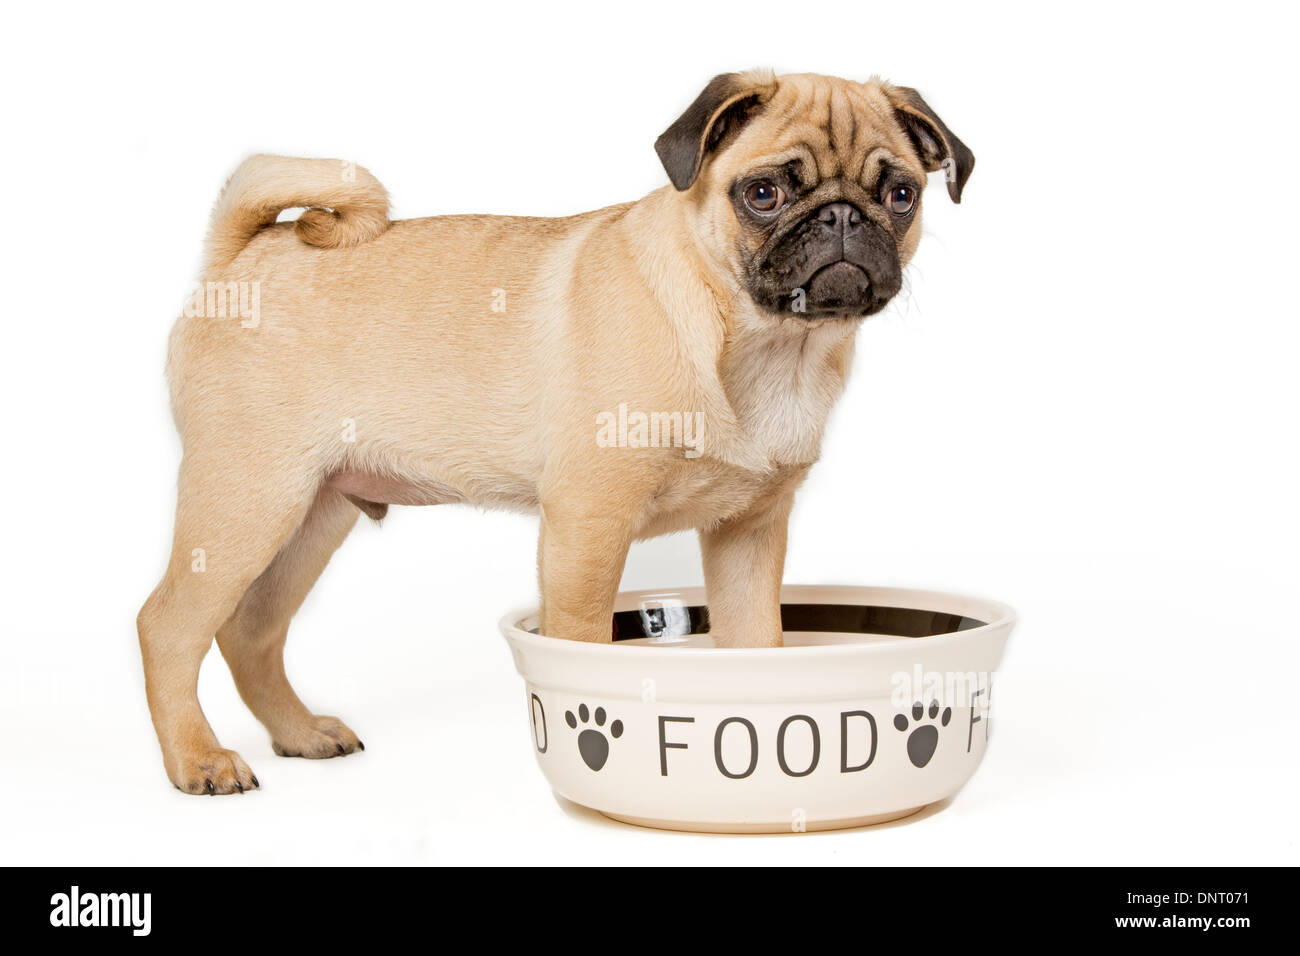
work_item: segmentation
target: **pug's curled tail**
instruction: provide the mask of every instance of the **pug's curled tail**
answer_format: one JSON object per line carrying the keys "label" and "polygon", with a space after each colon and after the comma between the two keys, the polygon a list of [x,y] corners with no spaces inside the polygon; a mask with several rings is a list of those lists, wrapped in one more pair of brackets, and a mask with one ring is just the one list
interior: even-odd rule
{"label": "pug's curled tail", "polygon": [[308,207],[295,223],[295,233],[302,242],[321,248],[335,248],[359,244],[382,234],[388,227],[389,198],[384,188],[370,172],[355,164],[333,159],[310,159],[268,155],[255,155],[245,160],[231,175],[214,208],[205,250],[204,272],[229,265],[260,230],[274,223],[282,210],[297,207]]}

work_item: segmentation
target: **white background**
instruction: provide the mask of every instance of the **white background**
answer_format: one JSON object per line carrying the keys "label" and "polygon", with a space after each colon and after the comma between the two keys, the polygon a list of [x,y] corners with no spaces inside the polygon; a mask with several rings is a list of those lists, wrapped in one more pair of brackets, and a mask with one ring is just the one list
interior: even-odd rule
{"label": "white background", "polygon": [[[0,862],[65,864],[326,862],[627,863],[1296,863],[1297,679],[1296,221],[1293,23],[1283,7],[1170,5],[794,4],[544,4],[237,3],[10,10],[3,40],[3,366],[4,636],[0,656]],[[461,211],[561,215],[638,197],[665,181],[651,144],[714,73],[760,65],[862,78],[875,73],[918,89],[979,157],[962,206],[951,206],[934,176],[908,296],[863,329],[852,380],[794,516],[786,581],[944,587],[1005,600],[1023,613],[1002,668],[992,749],[974,780],[947,806],[900,825],[812,836],[708,837],[638,830],[556,803],[533,761],[520,681],[494,623],[505,609],[534,600],[535,520],[462,508],[395,509],[383,527],[359,525],[294,623],[289,672],[310,707],[345,718],[369,746],[363,755],[320,762],[276,758],[214,651],[203,670],[200,697],[221,740],[250,761],[265,788],[244,798],[187,798],[167,784],[145,704],[133,618],[167,560],[178,456],[162,372],[166,333],[195,274],[209,208],[229,171],[251,151],[351,158],[366,164],[392,192],[398,217]],[[636,546],[624,577],[628,588],[698,583],[702,574],[691,534]]]}

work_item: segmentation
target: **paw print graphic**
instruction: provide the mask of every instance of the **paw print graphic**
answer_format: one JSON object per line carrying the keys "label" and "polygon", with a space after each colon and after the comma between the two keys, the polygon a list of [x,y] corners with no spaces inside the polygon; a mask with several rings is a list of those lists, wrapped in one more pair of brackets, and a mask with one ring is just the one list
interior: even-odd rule
{"label": "paw print graphic", "polygon": [[[897,714],[894,719],[894,726],[901,732],[907,732],[912,723],[916,724],[908,736],[906,744],[908,755],[912,763],[919,768],[926,766],[932,758],[936,750],[939,734],[939,727],[947,727],[952,715],[951,707],[944,708],[940,718],[940,706],[937,700],[933,700],[928,707],[928,722],[922,723],[927,717],[927,710],[920,701],[914,703],[911,709],[911,723],[906,714]],[[939,717],[939,726],[933,723]]]}
{"label": "paw print graphic", "polygon": [[[584,703],[579,705],[577,717],[572,711],[566,711],[565,716],[566,723],[572,728],[577,729],[580,723],[584,725],[594,719],[594,727],[586,727],[579,734],[577,740],[579,753],[587,766],[593,771],[600,771],[608,760],[610,745],[604,730],[607,715],[603,707],[596,707],[593,715]],[[614,719],[607,729],[610,737],[617,739],[622,735],[624,728],[621,720]]]}

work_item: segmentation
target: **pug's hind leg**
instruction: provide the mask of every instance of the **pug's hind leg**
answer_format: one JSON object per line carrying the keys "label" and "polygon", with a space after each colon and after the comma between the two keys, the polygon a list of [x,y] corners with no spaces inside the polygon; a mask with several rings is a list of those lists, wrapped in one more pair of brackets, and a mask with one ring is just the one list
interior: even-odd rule
{"label": "pug's hind leg", "polygon": [[[302,521],[310,507],[317,480],[309,471],[274,467],[274,463],[259,461],[245,444],[187,451],[181,465],[172,555],[165,576],[140,610],[138,625],[148,701],[169,778],[180,790],[195,794],[239,793],[259,785],[251,770],[238,754],[221,747],[200,706],[197,693],[198,672],[216,631],[236,608],[242,596]],[[257,468],[244,467],[257,460]]]}
{"label": "pug's hind leg", "polygon": [[285,543],[271,563],[248,588],[231,616],[216,633],[217,642],[245,703],[270,733],[276,754],[312,758],[334,757],[365,749],[355,733],[337,718],[315,715],[304,705],[291,686],[285,671],[283,653],[290,622],[333,554],[356,523],[359,509],[341,492],[322,487],[302,524]]}

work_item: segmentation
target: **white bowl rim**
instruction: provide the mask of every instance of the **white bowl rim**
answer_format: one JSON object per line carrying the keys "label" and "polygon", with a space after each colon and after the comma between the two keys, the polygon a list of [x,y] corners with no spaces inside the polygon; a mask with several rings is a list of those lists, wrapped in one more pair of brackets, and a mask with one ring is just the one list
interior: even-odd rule
{"label": "white bowl rim", "polygon": [[[916,646],[918,641],[935,650],[954,643],[971,641],[997,630],[1008,630],[1018,622],[1018,615],[1010,606],[988,599],[954,592],[898,587],[848,585],[782,585],[781,603],[827,603],[910,608],[961,614],[984,622],[980,626],[923,637],[878,638],[870,642],[803,645],[788,647],[732,648],[639,645],[618,651],[616,642],[579,642],[532,633],[518,625],[540,613],[540,606],[528,605],[505,614],[498,623],[502,634],[512,642],[546,651],[600,656],[632,653],[660,658],[725,659],[733,662],[740,658],[751,659],[841,657],[877,654]],[[619,592],[615,601],[616,610],[624,602],[667,598],[705,605],[705,588],[698,586],[677,588],[642,589]]]}

